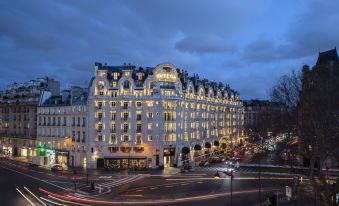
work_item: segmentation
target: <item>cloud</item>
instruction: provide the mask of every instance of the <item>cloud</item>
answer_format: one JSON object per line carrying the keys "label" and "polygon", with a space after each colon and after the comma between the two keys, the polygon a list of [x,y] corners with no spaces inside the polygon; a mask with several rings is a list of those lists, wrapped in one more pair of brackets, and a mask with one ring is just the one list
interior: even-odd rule
{"label": "cloud", "polygon": [[228,43],[222,38],[218,36],[212,35],[192,35],[184,38],[179,41],[175,44],[175,48],[181,51],[185,52],[194,53],[194,52],[199,53],[213,53],[226,52],[230,52],[235,50],[233,46],[232,46]]}

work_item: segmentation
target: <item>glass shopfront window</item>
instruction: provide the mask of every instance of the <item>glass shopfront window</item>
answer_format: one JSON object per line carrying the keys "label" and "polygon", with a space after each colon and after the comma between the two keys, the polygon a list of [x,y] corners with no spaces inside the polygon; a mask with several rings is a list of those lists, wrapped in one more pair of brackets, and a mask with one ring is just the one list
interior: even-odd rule
{"label": "glass shopfront window", "polygon": [[147,158],[106,158],[105,161],[105,167],[106,169],[115,170],[121,170],[119,169],[125,170],[129,169],[134,170],[142,170],[147,168]]}

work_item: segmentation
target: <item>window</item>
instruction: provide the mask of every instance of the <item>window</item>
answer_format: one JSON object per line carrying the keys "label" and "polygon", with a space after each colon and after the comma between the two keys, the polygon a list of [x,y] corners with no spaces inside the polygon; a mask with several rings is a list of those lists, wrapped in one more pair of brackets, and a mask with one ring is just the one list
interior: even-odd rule
{"label": "window", "polygon": [[118,79],[118,73],[114,72],[113,75],[113,79],[116,80]]}
{"label": "window", "polygon": [[136,119],[137,121],[141,121],[141,114],[137,114],[137,118]]}
{"label": "window", "polygon": [[75,141],[75,131],[72,131],[72,141]]}
{"label": "window", "polygon": [[123,125],[123,130],[125,133],[128,132],[129,125],[126,123],[124,124]]}
{"label": "window", "polygon": [[152,130],[152,123],[148,123],[148,129],[151,130]]}
{"label": "window", "polygon": [[124,112],[123,115],[123,120],[126,121],[128,120],[129,114],[128,112]]}
{"label": "window", "polygon": [[75,117],[72,118],[73,122],[72,126],[75,126]]}
{"label": "window", "polygon": [[123,105],[123,109],[128,109],[128,102],[124,102]]}
{"label": "window", "polygon": [[77,134],[77,142],[80,142],[80,131],[78,131]]}
{"label": "window", "polygon": [[111,113],[111,120],[114,121],[116,120],[116,113]]}
{"label": "window", "polygon": [[129,142],[129,136],[127,135],[123,135],[123,142]]}
{"label": "window", "polygon": [[116,124],[114,122],[111,126],[111,132],[114,133],[116,132]]}
{"label": "window", "polygon": [[137,128],[136,132],[139,133],[143,132],[142,131],[141,127],[142,129],[141,124],[137,124]]}
{"label": "window", "polygon": [[98,132],[101,132],[103,127],[103,125],[102,124],[98,124]]}
{"label": "window", "polygon": [[64,121],[63,125],[66,126],[66,117],[64,117],[64,120],[63,123]]}
{"label": "window", "polygon": [[61,118],[59,116],[57,120],[57,125],[60,126],[61,122]]}
{"label": "window", "polygon": [[83,117],[83,122],[82,126],[85,127],[86,125],[86,119],[87,118]]}
{"label": "window", "polygon": [[103,103],[102,102],[98,102],[98,106],[97,104],[98,109],[102,109]]}
{"label": "window", "polygon": [[98,141],[103,141],[103,136],[101,135],[96,136],[98,137],[98,139],[97,137]]}
{"label": "window", "polygon": [[141,104],[142,105],[140,101],[137,101],[136,104],[137,108],[141,108]]}
{"label": "window", "polygon": [[123,87],[125,89],[129,89],[130,87],[130,83],[127,79],[125,82],[124,80]]}
{"label": "window", "polygon": [[148,135],[148,141],[152,141],[152,135]]}
{"label": "window", "polygon": [[114,102],[111,102],[111,107],[115,108],[116,106],[116,102],[112,101]]}
{"label": "window", "polygon": [[101,121],[103,116],[103,113],[98,113],[97,112],[99,121]]}
{"label": "window", "polygon": [[110,139],[110,144],[117,144],[116,137],[116,135],[115,134],[111,134]]}
{"label": "window", "polygon": [[79,128],[80,124],[80,117],[78,117],[78,123],[77,125]]}
{"label": "window", "polygon": [[148,118],[153,118],[153,113],[151,112],[148,113]]}
{"label": "window", "polygon": [[142,144],[142,139],[141,135],[137,135],[136,138],[136,144],[138,145]]}
{"label": "window", "polygon": [[85,142],[86,136],[86,134],[84,130],[82,134],[83,135],[82,140],[82,142]]}

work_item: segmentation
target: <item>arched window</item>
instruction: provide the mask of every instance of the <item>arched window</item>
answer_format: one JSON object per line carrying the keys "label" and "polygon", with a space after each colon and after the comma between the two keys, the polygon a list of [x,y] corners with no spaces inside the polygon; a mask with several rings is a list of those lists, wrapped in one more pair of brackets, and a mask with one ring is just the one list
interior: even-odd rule
{"label": "arched window", "polygon": [[130,87],[130,83],[127,79],[125,82],[124,80],[123,87],[125,89],[129,89]]}

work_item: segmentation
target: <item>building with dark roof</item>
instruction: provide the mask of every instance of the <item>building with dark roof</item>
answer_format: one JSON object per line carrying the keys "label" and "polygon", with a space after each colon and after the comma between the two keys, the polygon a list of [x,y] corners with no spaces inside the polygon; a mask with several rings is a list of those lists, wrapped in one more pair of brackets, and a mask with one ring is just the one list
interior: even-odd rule
{"label": "building with dark roof", "polygon": [[46,76],[45,78],[39,78],[22,83],[15,83],[8,85],[4,92],[0,104],[0,110],[2,118],[2,123],[0,129],[0,151],[4,154],[11,156],[33,156],[37,153],[35,149],[37,134],[37,108],[41,101],[43,99],[52,95],[58,95],[60,92],[60,82]]}
{"label": "building with dark roof", "polygon": [[133,65],[113,66],[102,65],[101,63],[95,63],[95,77],[91,79],[89,87],[88,105],[89,131],[87,164],[90,168],[103,167],[111,169],[144,168],[148,167],[152,168],[174,166],[179,166],[188,161],[194,161],[194,156],[220,150],[230,144],[239,142],[243,135],[243,109],[240,95],[226,84],[205,79],[201,79],[198,75],[189,76],[187,71],[179,69],[168,63],[160,64],[155,67],[137,67]]}
{"label": "building with dark roof", "polygon": [[300,138],[299,150],[304,158],[304,164],[308,166],[311,161],[316,162],[316,165],[320,167],[321,160],[325,157],[321,155],[327,155],[327,161],[321,166],[325,167],[326,164],[328,167],[339,166],[339,91],[339,61],[336,48],[324,52],[320,52],[316,64],[311,68],[307,65],[303,66],[302,77],[302,89],[299,94],[300,101],[298,107],[298,130]]}
{"label": "building with dark roof", "polygon": [[45,100],[40,105],[37,110],[38,115],[37,128],[37,158],[44,159],[44,161],[37,161],[42,162],[47,166],[50,166],[54,164],[60,164],[65,166],[78,167],[86,167],[86,143],[88,130],[87,115],[88,115],[87,108],[87,88],[83,88],[76,86],[71,87],[71,88],[63,90],[60,95],[55,95]]}

